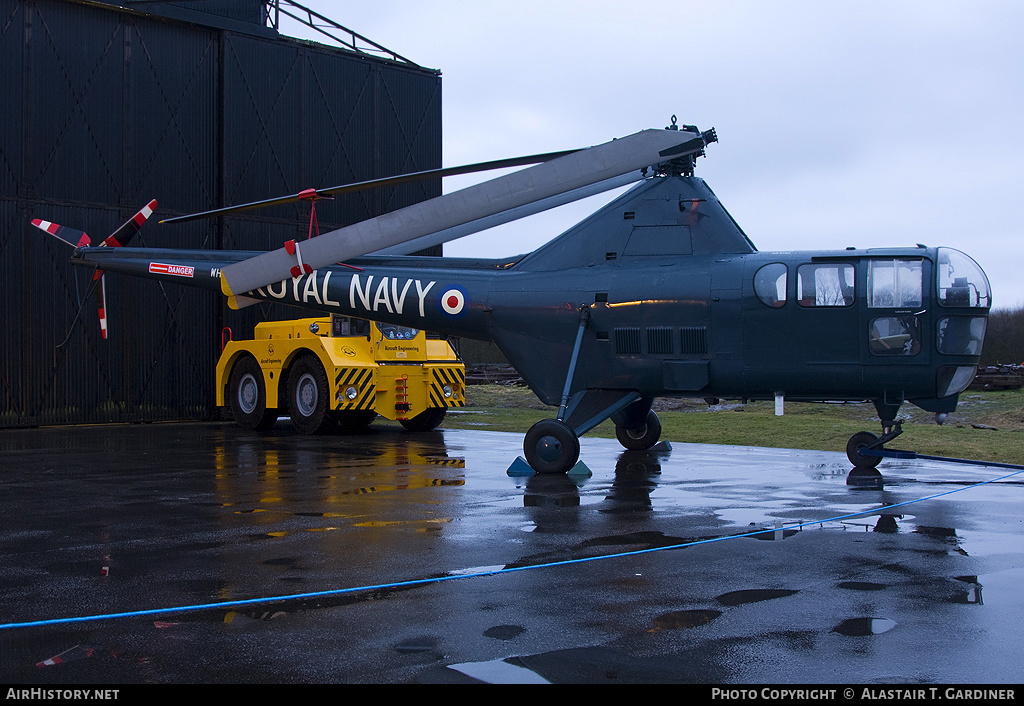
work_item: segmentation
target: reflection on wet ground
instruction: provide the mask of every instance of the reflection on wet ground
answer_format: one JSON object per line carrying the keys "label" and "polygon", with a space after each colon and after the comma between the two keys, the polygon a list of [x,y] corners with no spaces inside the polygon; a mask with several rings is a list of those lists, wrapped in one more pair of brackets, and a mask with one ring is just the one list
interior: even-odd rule
{"label": "reflection on wet ground", "polygon": [[881,634],[891,629],[896,626],[895,621],[882,618],[874,618],[862,617],[847,619],[833,629],[836,632],[848,636],[867,636]]}
{"label": "reflection on wet ground", "polygon": [[734,591],[720,595],[716,599],[719,603],[725,606],[736,606],[749,603],[753,603],[785,597],[798,593],[798,590],[776,589],[749,589]]}
{"label": "reflection on wet ground", "polygon": [[[299,437],[282,425],[260,436],[223,423],[0,431],[0,552],[0,610],[4,624],[129,612],[125,617],[0,629],[0,680],[25,683],[144,682],[498,682],[515,683],[1020,681],[1018,623],[1024,615],[1021,508],[1024,496],[1018,479],[968,488],[1005,472],[922,461],[886,460],[875,484],[851,484],[845,454],[672,443],[644,452],[622,451],[613,440],[583,439],[583,456],[592,473],[554,477],[508,473],[521,451],[521,436],[472,430],[409,434],[384,426],[364,436]],[[963,491],[907,506],[906,502],[961,487]],[[169,609],[205,604],[206,610],[176,612]]]}

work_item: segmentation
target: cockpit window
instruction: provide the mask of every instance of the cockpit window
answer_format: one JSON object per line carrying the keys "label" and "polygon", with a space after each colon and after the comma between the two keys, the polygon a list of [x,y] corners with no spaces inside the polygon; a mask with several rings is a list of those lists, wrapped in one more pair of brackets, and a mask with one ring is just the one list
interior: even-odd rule
{"label": "cockpit window", "polygon": [[854,266],[847,263],[818,263],[801,265],[797,271],[797,302],[804,307],[840,307],[852,305],[854,301]]}
{"label": "cockpit window", "polygon": [[420,330],[412,328],[390,324],[382,323],[376,323],[377,327],[384,337],[390,340],[407,340],[415,338],[418,334]]}
{"label": "cockpit window", "polygon": [[337,314],[332,314],[331,323],[331,337],[364,337],[368,335],[370,330],[369,326],[370,322],[366,320]]}
{"label": "cockpit window", "polygon": [[958,251],[948,248],[938,248],[937,285],[939,304],[948,307],[990,307],[992,302],[988,279],[982,269],[973,259]]}
{"label": "cockpit window", "polygon": [[754,286],[755,292],[760,301],[770,307],[779,308],[786,304],[788,273],[786,265],[778,262],[761,267],[756,273],[754,279]]}
{"label": "cockpit window", "polygon": [[878,259],[869,261],[867,277],[868,293],[868,307],[873,308],[921,308],[923,299],[923,260],[893,259]]}

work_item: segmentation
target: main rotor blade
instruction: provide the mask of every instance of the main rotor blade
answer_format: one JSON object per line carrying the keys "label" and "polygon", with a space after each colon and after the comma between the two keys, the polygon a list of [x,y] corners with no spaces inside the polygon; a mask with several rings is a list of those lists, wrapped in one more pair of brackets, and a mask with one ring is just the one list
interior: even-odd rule
{"label": "main rotor blade", "polygon": [[434,178],[440,178],[535,164],[543,162],[572,153],[579,150],[567,150],[484,162],[447,168],[440,168],[358,182],[322,189],[309,189],[296,194],[210,210],[205,212],[164,219],[159,223],[181,223],[206,218],[212,218],[252,210],[318,198],[325,198],[357,191],[390,186]]}
{"label": "main rotor blade", "polygon": [[293,267],[299,273],[316,269],[500,213],[686,155],[701,152],[712,133],[703,135],[673,130],[645,130],[629,136],[573,153],[380,216],[298,243],[291,241],[285,247],[224,267],[221,273],[222,290],[230,297],[292,277]]}
{"label": "main rotor blade", "polygon": [[401,244],[375,251],[373,255],[406,255],[454,240],[563,205],[640,181],[645,177],[638,169],[629,173],[598,183],[515,208],[477,220],[430,234]]}

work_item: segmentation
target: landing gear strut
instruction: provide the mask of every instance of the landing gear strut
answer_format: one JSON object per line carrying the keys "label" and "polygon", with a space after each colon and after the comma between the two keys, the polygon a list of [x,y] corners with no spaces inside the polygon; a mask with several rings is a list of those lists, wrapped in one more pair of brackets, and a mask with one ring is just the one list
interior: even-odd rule
{"label": "landing gear strut", "polygon": [[524,453],[530,466],[539,473],[567,473],[577,463],[579,456],[579,436],[584,430],[578,431],[565,422],[571,387],[585,330],[590,322],[590,308],[585,305],[579,308],[578,328],[572,353],[569,364],[557,419],[542,420],[531,427],[524,440]]}
{"label": "landing gear strut", "polygon": [[652,398],[642,398],[639,392],[633,390],[611,389],[584,389],[571,394],[573,380],[585,331],[590,321],[590,308],[585,305],[579,308],[578,328],[567,372],[557,418],[540,421],[527,432],[524,441],[524,454],[529,465],[538,473],[569,473],[578,462],[580,448],[579,437],[609,418],[614,420],[620,442],[628,449],[645,449],[656,444],[662,428],[656,414],[650,411]]}

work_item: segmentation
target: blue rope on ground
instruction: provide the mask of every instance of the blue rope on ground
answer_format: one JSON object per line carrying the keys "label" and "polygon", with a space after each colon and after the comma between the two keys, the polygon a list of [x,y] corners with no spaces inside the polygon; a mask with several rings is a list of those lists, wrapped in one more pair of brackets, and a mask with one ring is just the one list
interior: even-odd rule
{"label": "blue rope on ground", "polygon": [[[1024,472],[1024,466],[992,463],[987,465],[1019,469],[1012,473],[966,486],[919,498],[878,508],[824,519],[799,523],[775,529],[761,530],[653,548],[519,567],[483,570],[469,573],[386,583],[279,596],[236,600],[202,604],[64,618],[0,624],[0,630],[58,625],[124,618],[232,608],[267,603],[274,603],[314,598],[320,598],[375,590],[401,588],[510,573],[520,571],[543,569],[626,557],[686,548],[776,532],[780,529],[790,530],[866,516],[939,498],[1005,480]],[[952,462],[975,463],[979,462],[928,456],[917,457]]]}

